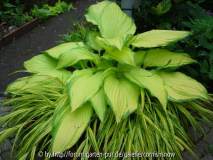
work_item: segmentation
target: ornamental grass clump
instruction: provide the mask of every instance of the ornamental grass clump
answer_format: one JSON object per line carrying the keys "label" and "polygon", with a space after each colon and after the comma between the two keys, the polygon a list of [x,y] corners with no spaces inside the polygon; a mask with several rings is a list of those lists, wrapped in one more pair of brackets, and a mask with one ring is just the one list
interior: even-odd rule
{"label": "ornamental grass clump", "polygon": [[[192,34],[186,31],[152,30],[135,36],[136,27],[132,19],[122,12],[115,2],[106,1],[90,6],[86,15],[87,21],[97,25],[100,32],[89,31],[86,43],[80,42],[65,43],[46,51],[42,54],[34,57],[24,63],[27,72],[32,72],[31,76],[18,79],[8,86],[6,93],[12,93],[12,99],[3,105],[15,103],[10,114],[0,117],[2,125],[11,127],[1,132],[0,142],[4,141],[11,133],[16,132],[15,142],[20,138],[19,151],[16,156],[17,159],[25,159],[34,158],[38,151],[46,151],[50,153],[63,152],[74,146],[77,147],[77,153],[87,154],[91,149],[97,152],[108,153],[135,153],[140,152],[159,153],[176,153],[175,159],[182,159],[181,150],[186,149],[196,156],[189,147],[193,145],[185,130],[189,124],[195,129],[202,128],[198,122],[203,119],[211,124],[213,112],[209,110],[207,106],[212,107],[212,99],[208,94],[205,88],[197,81],[175,70],[180,66],[197,62],[186,53],[175,53],[157,47],[166,46]],[[88,159],[87,156],[81,159]],[[104,159],[104,156],[97,159]],[[115,156],[109,159],[116,159]],[[134,159],[142,159],[138,157]]]}

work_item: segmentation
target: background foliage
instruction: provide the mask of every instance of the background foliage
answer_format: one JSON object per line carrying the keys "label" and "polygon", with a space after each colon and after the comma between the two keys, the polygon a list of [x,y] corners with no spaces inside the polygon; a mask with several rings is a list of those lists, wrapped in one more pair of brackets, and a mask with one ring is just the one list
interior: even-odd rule
{"label": "background foliage", "polygon": [[15,4],[12,4],[8,1],[10,0],[2,1],[4,0],[0,1],[0,23],[7,23],[9,25],[13,24],[16,27],[18,27],[29,21],[34,18],[32,16],[28,15],[28,13],[23,14],[24,6],[23,4],[22,4],[17,0]]}
{"label": "background foliage", "polygon": [[211,93],[213,93],[213,40],[212,42],[213,34],[213,15],[212,10],[213,0],[194,0],[190,1],[182,0],[143,0],[141,4],[139,9],[133,11],[133,17],[135,21],[137,28],[138,33],[144,32],[153,29],[183,30],[190,31],[193,33],[191,36],[184,40],[166,47],[168,50],[180,53],[189,53],[192,58],[197,60],[200,64],[197,64],[179,68],[184,73],[196,79],[202,83],[207,89]]}
{"label": "background foliage", "polygon": [[36,17],[37,18],[39,18],[39,20],[44,20],[49,18],[53,16],[56,16],[63,12],[68,11],[73,8],[73,7],[72,3],[68,3],[59,0],[54,3],[50,3],[49,4],[47,0],[42,0],[38,2],[36,1],[30,0],[26,1],[18,0],[12,1],[14,0],[0,0],[0,24],[2,25],[6,24],[9,25],[13,25],[15,28],[20,26],[31,20]]}

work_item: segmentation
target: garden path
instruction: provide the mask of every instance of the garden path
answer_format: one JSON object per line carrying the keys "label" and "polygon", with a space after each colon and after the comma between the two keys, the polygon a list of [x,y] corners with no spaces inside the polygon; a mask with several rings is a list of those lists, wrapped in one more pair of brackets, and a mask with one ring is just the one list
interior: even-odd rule
{"label": "garden path", "polygon": [[59,35],[67,33],[67,29],[74,29],[71,22],[66,19],[70,18],[72,12],[73,12],[72,21],[78,21],[84,17],[86,7],[87,8],[92,4],[93,4],[97,1],[91,0],[78,0],[74,5],[75,9],[68,13],[68,12],[62,14],[56,17],[54,17],[42,23],[35,29],[16,40],[12,43],[7,46],[3,49],[0,49],[0,96],[2,96],[7,86],[12,82],[18,78],[24,77],[28,74],[24,73],[18,73],[7,76],[9,74],[14,72],[18,70],[24,70],[23,62],[30,59],[36,55],[40,54],[41,52],[49,49],[57,45],[55,41],[63,39]]}

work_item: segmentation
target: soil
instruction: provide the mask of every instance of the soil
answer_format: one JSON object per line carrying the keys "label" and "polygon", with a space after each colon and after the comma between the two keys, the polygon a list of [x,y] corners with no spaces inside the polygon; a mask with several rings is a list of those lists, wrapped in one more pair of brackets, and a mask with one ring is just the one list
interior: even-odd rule
{"label": "soil", "polygon": [[6,34],[7,34],[14,30],[16,28],[12,25],[8,25],[6,22],[2,22],[0,25],[0,39]]}
{"label": "soil", "polygon": [[[59,35],[68,33],[67,29],[74,29],[71,22],[67,20],[71,17],[73,21],[78,21],[84,18],[85,11],[90,5],[95,4],[97,0],[79,0],[74,3],[74,7],[75,9],[69,12],[64,13],[56,17],[54,17],[42,23],[36,28],[30,32],[26,34],[4,48],[0,49],[0,96],[3,95],[5,90],[8,85],[17,79],[29,75],[28,73],[21,72],[10,75],[7,75],[19,70],[24,70],[23,62],[28,60],[37,55],[42,53],[42,52],[58,45],[55,41],[62,40],[62,39]],[[72,11],[73,13],[72,17],[71,15]]]}
{"label": "soil", "polygon": [[[16,26],[14,23],[16,20],[12,18],[10,19],[10,23],[3,21],[0,20],[0,39],[5,35],[11,32],[17,28],[25,24],[24,21],[21,25],[20,23],[20,26]],[[24,13],[22,14],[29,14],[26,12]],[[26,23],[30,21],[29,19],[27,22],[26,20]]]}

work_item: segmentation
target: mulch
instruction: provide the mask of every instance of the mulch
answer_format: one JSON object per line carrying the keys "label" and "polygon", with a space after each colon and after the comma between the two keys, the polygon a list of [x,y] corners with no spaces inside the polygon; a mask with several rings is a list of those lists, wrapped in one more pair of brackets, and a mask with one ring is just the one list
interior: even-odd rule
{"label": "mulch", "polygon": [[93,0],[77,0],[74,4],[75,9],[68,13],[68,12],[62,14],[56,17],[54,17],[42,23],[37,27],[30,32],[26,34],[4,48],[0,50],[0,96],[2,96],[8,85],[17,79],[26,76],[30,74],[21,72],[7,76],[7,75],[19,70],[24,70],[23,62],[28,60],[37,55],[42,53],[42,52],[58,45],[55,41],[62,40],[62,39],[59,35],[68,33],[67,29],[74,29],[71,22],[67,20],[71,17],[71,13],[73,12],[72,19],[74,21],[78,21],[84,19],[85,10],[91,5],[97,2]]}

